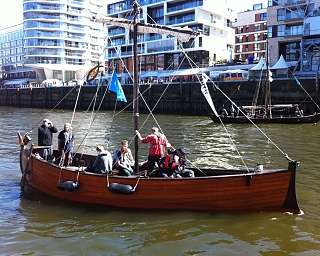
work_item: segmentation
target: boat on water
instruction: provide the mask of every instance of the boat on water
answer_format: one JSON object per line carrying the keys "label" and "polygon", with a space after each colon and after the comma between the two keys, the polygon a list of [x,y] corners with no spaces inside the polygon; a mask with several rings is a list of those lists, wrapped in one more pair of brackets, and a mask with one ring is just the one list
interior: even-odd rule
{"label": "boat on water", "polygon": [[320,113],[317,113],[309,115],[299,116],[295,117],[285,116],[273,116],[272,118],[254,117],[236,116],[238,117],[226,116],[222,116],[218,117],[212,113],[211,112],[210,117],[214,122],[219,123],[220,123],[220,118],[223,123],[236,123],[234,124],[252,123],[252,122],[256,124],[267,123],[291,124],[313,123],[317,123],[320,119]]}
{"label": "boat on water", "polygon": [[[32,145],[30,137],[26,134],[22,136],[18,133],[20,148],[21,187],[23,191],[34,193],[39,192],[68,202],[132,209],[192,210],[199,211],[222,212],[273,211],[301,213],[297,202],[295,184],[298,162],[291,159],[285,154],[288,161],[288,166],[275,169],[262,168],[261,165],[250,168],[246,166],[242,169],[235,168],[231,169],[203,168],[187,167],[194,172],[194,177],[185,177],[175,178],[147,176],[140,172],[138,158],[138,139],[135,135],[134,147],[135,151],[135,174],[127,177],[120,176],[116,173],[99,174],[87,172],[85,168],[96,157],[92,155],[76,153],[71,166],[61,166],[43,159],[39,156],[39,152],[44,147]],[[134,22],[106,17],[107,21],[119,25],[129,26],[133,28],[134,76],[134,88],[133,112],[134,122],[133,133],[138,129],[138,90],[137,35],[138,31],[145,31],[148,26],[137,21],[138,13],[138,4],[134,1]],[[149,26],[158,32],[163,30],[169,34],[188,38],[196,36],[194,32],[187,29],[171,28],[167,29],[162,26],[152,25]],[[206,98],[208,98],[206,82],[202,82],[202,90]],[[54,156],[58,158],[58,152],[54,150]],[[94,73],[98,73],[98,67],[94,69]]]}
{"label": "boat on water", "polygon": [[[320,119],[320,112],[305,115],[299,107],[299,104],[272,104],[271,99],[272,99],[271,92],[272,74],[269,68],[269,64],[262,57],[258,64],[249,70],[252,72],[258,72],[259,81],[257,84],[251,106],[238,106],[230,99],[231,107],[229,112],[223,107],[221,115],[214,111],[208,114],[212,120],[217,123],[236,123],[240,124],[245,123],[253,123],[257,124],[264,123],[296,124],[307,123],[317,123]],[[288,71],[288,67],[282,55],[281,55],[278,61],[271,69],[276,70],[276,69]],[[297,84],[301,87],[316,106],[319,111],[320,107],[317,104],[303,87],[299,81],[294,77]],[[228,98],[220,89],[219,87],[215,86],[215,87]],[[256,105],[260,99],[261,105]]]}
{"label": "boat on water", "polygon": [[[320,119],[320,113],[316,113],[308,115],[296,114],[292,111],[290,112],[294,114],[287,114],[289,111],[286,113],[280,113],[284,109],[293,109],[294,107],[291,103],[286,105],[274,105],[270,106],[272,112],[275,112],[271,116],[261,115],[253,113],[253,114],[249,112],[251,114],[241,115],[220,115],[218,116],[213,113],[208,114],[212,120],[217,123],[223,122],[224,123],[236,123],[240,124],[247,123],[252,123],[252,122],[256,124],[267,123],[293,124],[310,123],[317,123]],[[251,106],[243,106],[242,109],[246,113],[248,113],[247,111],[254,108]],[[264,106],[255,106],[255,111],[259,110],[263,110],[264,114]]]}

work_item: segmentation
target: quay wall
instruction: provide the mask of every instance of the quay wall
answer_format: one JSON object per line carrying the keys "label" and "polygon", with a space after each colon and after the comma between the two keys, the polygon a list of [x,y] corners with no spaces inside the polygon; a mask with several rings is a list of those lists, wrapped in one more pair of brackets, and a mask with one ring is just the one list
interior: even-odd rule
{"label": "quay wall", "polygon": [[[151,110],[157,105],[153,112],[158,113],[174,114],[193,115],[207,115],[210,110],[201,92],[199,83],[195,82],[181,82],[169,84],[144,84],[140,85],[140,89]],[[0,89],[0,105],[7,106],[24,107],[45,108],[50,109],[54,107],[64,109],[73,109],[78,95],[79,87],[51,87],[49,88],[38,88]],[[316,106],[304,90],[293,80],[283,79],[285,80],[274,80],[271,85],[272,104],[299,104],[305,113],[312,113],[316,111]],[[220,89],[224,91],[238,106],[245,105],[251,105],[258,81],[231,81],[229,82],[216,82]],[[77,109],[87,110],[88,109],[97,90],[96,86],[84,86],[81,90],[79,97]],[[319,99],[319,82],[315,79],[301,79],[299,80],[303,87],[312,97],[318,105]],[[219,111],[223,105],[227,108],[230,107],[230,102],[214,87],[212,83],[207,83],[216,107]],[[115,105],[115,95],[107,92],[101,106],[100,110],[113,110]],[[129,105],[132,101],[132,85],[123,85],[124,92],[127,98]],[[101,86],[97,94],[96,110],[104,95],[106,88],[105,86]],[[139,111],[146,114],[148,110],[142,100],[140,100],[139,107]],[[121,109],[127,105],[127,103],[117,102],[117,108]],[[264,92],[263,85],[260,91],[260,98]],[[128,112],[132,110],[132,104],[127,108]],[[263,104],[262,100],[258,99],[258,103]],[[160,97],[162,99],[157,103]]]}

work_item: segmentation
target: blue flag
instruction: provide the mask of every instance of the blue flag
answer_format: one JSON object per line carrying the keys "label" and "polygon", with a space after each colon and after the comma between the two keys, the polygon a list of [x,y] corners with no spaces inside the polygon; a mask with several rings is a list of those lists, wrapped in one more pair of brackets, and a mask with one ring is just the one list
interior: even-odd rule
{"label": "blue flag", "polygon": [[117,76],[116,72],[113,72],[112,78],[109,87],[109,91],[110,91],[116,94],[117,100],[118,101],[128,102],[127,101],[127,100],[122,88],[122,87],[117,77]]}

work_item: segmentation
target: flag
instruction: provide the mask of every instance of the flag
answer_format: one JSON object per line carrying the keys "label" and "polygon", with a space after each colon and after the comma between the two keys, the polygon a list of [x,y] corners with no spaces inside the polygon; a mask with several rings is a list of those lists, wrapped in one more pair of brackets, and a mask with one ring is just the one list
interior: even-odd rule
{"label": "flag", "polygon": [[117,100],[118,101],[128,102],[127,101],[127,100],[122,88],[122,87],[117,77],[117,74],[114,70],[112,77],[109,87],[109,91],[110,91],[116,94]]}
{"label": "flag", "polygon": [[200,79],[201,87],[201,91],[203,94],[208,103],[211,108],[213,112],[217,117],[219,116],[217,112],[212,99],[208,88],[207,86],[207,82],[209,79],[209,77],[205,74],[203,72],[202,77],[201,81]]}

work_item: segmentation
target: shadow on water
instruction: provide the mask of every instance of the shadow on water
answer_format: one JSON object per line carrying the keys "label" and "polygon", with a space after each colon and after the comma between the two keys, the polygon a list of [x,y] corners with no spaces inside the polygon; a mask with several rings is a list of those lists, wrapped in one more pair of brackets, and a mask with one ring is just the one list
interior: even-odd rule
{"label": "shadow on water", "polygon": [[[302,162],[297,174],[297,193],[301,208],[306,212],[303,216],[261,212],[236,214],[162,211],[131,211],[115,209],[74,205],[41,195],[29,199],[20,195],[20,173],[18,159],[19,147],[15,144],[17,130],[27,131],[37,127],[46,110],[5,108],[0,107],[0,122],[3,128],[0,133],[0,255],[289,255],[300,256],[320,254],[320,220],[319,216],[320,182],[318,168],[320,161],[318,156],[319,130],[318,126],[308,125],[265,125],[261,128],[291,157]],[[158,120],[173,146],[187,148],[190,153],[187,157],[198,166],[225,167],[241,167],[240,157],[236,154],[227,134],[221,126],[213,123],[206,117],[192,117],[159,115]],[[259,162],[269,167],[280,166],[285,167],[287,163],[271,144],[250,125],[226,125],[229,131],[248,165],[254,165]],[[98,117],[99,123],[94,124],[86,141],[86,150],[93,153],[96,143],[109,144],[109,149],[115,149],[121,139],[132,139],[131,122],[131,113],[123,113],[112,122],[112,112],[101,112]],[[80,120],[89,120],[89,113],[78,112],[73,125],[77,142],[83,137],[88,128],[88,123]],[[71,118],[72,111],[55,111],[45,116],[54,121],[59,129]],[[150,120],[141,130],[141,134],[147,134],[154,123]],[[141,146],[140,159],[147,155],[147,147]],[[34,142],[37,137],[37,128],[31,133]],[[142,114],[141,123],[147,117]]]}

